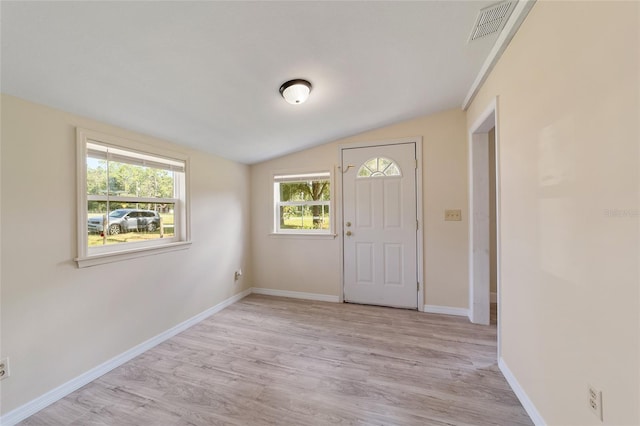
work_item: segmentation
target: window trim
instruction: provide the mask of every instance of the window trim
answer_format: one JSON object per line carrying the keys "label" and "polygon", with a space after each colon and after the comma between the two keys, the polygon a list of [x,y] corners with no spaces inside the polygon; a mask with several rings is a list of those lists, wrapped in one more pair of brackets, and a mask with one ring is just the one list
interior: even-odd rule
{"label": "window trim", "polygon": [[[184,154],[149,145],[141,142],[78,127],[76,131],[77,189],[77,258],[74,259],[80,268],[115,262],[172,251],[186,249],[191,245],[190,232],[190,177],[189,157]],[[174,230],[174,237],[161,240],[157,239],[143,242],[129,243],[98,248],[90,253],[87,238],[87,204],[90,197],[87,193],[87,161],[88,145],[92,142],[109,146],[138,154],[165,158],[169,160],[184,162],[183,182],[177,186],[175,197],[176,202],[174,223],[179,224]]]}
{"label": "window trim", "polygon": [[[315,238],[335,238],[335,194],[334,175],[333,168],[321,169],[323,170],[310,171],[309,169],[301,170],[281,170],[272,172],[271,180],[269,182],[272,193],[271,213],[272,221],[270,236],[302,238],[310,237]],[[281,205],[309,205],[309,203],[329,206],[329,230],[312,230],[306,229],[302,230],[288,229],[283,230],[279,228],[279,218],[278,207]],[[294,202],[280,202],[278,193],[275,190],[275,184],[281,182],[295,182],[321,176],[326,176],[329,181],[330,201]]]}

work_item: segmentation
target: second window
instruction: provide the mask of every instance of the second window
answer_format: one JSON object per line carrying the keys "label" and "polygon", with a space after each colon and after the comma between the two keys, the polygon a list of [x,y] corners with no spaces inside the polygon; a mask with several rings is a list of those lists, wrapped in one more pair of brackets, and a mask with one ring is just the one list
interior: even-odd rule
{"label": "second window", "polygon": [[331,233],[330,216],[331,189],[329,172],[320,172],[318,173],[296,174],[279,174],[274,176],[274,228],[276,233]]}

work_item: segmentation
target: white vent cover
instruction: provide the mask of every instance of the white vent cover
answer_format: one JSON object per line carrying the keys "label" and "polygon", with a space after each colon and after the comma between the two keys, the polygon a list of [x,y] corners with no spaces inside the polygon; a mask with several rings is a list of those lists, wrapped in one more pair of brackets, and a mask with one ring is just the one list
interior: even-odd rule
{"label": "white vent cover", "polygon": [[479,14],[471,34],[469,42],[477,39],[500,31],[507,20],[513,8],[512,7],[515,2],[511,1],[505,1],[487,7],[480,10]]}

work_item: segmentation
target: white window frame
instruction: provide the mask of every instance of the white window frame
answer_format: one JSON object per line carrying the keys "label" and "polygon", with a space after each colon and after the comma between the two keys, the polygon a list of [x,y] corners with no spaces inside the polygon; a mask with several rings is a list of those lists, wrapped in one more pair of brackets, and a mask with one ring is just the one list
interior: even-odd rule
{"label": "white window frame", "polygon": [[[77,233],[78,257],[75,259],[79,268],[115,262],[133,258],[158,254],[166,252],[185,249],[190,246],[189,193],[189,159],[186,155],[162,149],[135,141],[82,128],[76,128],[77,156]],[[87,233],[88,201],[102,201],[105,196],[87,195],[87,154],[91,144],[95,150],[99,146],[108,147],[115,151],[122,150],[122,155],[130,154],[130,158],[140,159],[146,163],[158,158],[166,159],[166,164],[184,164],[184,172],[174,174],[174,198],[136,198],[136,201],[156,203],[161,202],[174,203],[174,237],[155,239],[147,241],[108,245],[97,247],[88,247]],[[110,201],[131,201],[131,197],[108,196]]]}
{"label": "white window frame", "polygon": [[[272,214],[273,221],[272,236],[290,236],[294,237],[299,236],[304,237],[309,236],[316,237],[335,238],[335,223],[334,211],[335,201],[333,173],[330,169],[312,172],[306,171],[281,171],[272,173],[271,185],[273,193]],[[287,206],[289,205],[311,206],[314,205],[328,205],[329,209],[329,229],[322,229],[318,230],[312,229],[280,229],[280,206]],[[329,180],[330,201],[324,201],[281,202],[279,192],[279,182],[296,182],[315,179],[325,179]]]}

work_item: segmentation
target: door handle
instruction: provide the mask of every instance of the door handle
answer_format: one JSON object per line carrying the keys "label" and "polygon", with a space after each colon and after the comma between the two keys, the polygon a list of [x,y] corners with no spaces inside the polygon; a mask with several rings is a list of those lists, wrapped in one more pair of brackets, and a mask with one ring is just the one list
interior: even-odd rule
{"label": "door handle", "polygon": [[351,236],[352,234],[352,232],[350,231],[346,231],[346,236]]}

